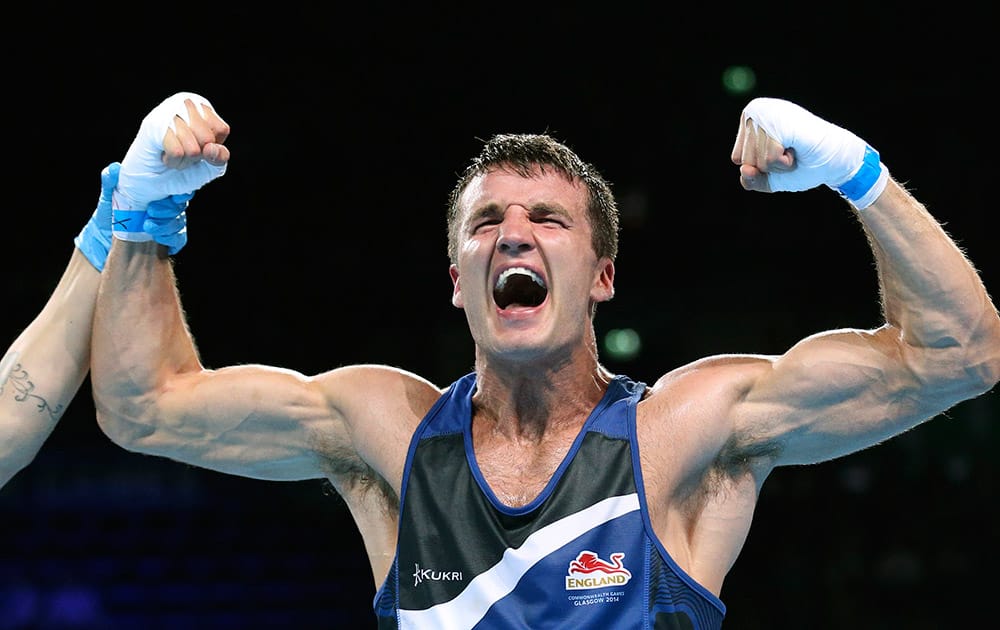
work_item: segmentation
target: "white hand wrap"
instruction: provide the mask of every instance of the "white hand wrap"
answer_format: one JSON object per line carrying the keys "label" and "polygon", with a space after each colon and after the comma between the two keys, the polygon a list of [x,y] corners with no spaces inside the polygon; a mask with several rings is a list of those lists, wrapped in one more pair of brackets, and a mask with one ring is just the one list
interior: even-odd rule
{"label": "white hand wrap", "polygon": [[130,146],[122,163],[118,184],[113,197],[114,207],[121,210],[142,211],[152,201],[173,195],[193,193],[206,183],[224,174],[227,166],[215,166],[204,160],[182,170],[169,168],[162,163],[163,142],[168,129],[174,129],[175,116],[179,116],[186,122],[191,122],[184,101],[189,98],[197,106],[211,106],[208,100],[195,93],[181,92],[168,97],[143,118],[138,134]]}
{"label": "white hand wrap", "polygon": [[745,116],[785,148],[795,149],[795,164],[791,171],[775,171],[767,173],[771,191],[802,191],[824,184],[833,189],[860,210],[872,204],[888,183],[889,172],[879,159],[879,154],[863,140],[851,132],[824,120],[792,102],[771,98],[755,98],[744,109]]}

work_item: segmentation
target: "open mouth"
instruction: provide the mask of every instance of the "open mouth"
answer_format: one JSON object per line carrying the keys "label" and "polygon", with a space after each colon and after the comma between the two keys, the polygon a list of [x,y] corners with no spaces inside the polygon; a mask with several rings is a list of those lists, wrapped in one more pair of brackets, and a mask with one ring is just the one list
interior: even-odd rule
{"label": "open mouth", "polygon": [[493,293],[494,301],[502,310],[513,306],[536,307],[544,302],[548,291],[544,281],[538,274],[531,270],[523,267],[513,267],[503,271],[497,280]]}

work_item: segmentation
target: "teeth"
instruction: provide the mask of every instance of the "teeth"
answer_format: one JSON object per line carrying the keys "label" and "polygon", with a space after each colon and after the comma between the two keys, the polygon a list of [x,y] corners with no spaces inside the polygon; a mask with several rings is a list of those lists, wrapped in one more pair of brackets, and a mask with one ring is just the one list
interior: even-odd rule
{"label": "teeth", "polygon": [[529,269],[521,267],[513,267],[505,270],[501,273],[497,281],[496,288],[501,291],[509,278],[515,274],[526,275],[532,279],[535,283],[544,288],[546,285],[540,276],[536,273]]}

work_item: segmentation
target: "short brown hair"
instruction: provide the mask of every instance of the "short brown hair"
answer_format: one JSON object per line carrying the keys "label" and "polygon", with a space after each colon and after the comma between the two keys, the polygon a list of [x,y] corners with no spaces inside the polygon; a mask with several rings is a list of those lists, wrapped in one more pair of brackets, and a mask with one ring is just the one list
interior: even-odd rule
{"label": "short brown hair", "polygon": [[536,168],[551,168],[571,180],[578,179],[586,185],[589,195],[587,214],[592,230],[592,246],[597,257],[607,257],[613,261],[617,254],[619,230],[619,212],[609,184],[594,166],[583,161],[569,147],[546,134],[497,134],[486,142],[481,151],[464,170],[449,197],[447,221],[448,231],[448,254],[452,263],[457,262],[459,207],[460,196],[473,179],[496,169],[507,169],[523,177],[532,177]]}

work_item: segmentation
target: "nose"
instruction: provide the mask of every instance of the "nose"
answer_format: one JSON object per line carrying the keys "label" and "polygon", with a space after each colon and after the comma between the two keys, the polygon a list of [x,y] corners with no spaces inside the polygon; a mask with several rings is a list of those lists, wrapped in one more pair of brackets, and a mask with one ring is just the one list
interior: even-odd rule
{"label": "nose", "polygon": [[525,212],[510,208],[505,214],[499,228],[499,233],[496,246],[499,251],[505,253],[516,253],[528,251],[534,247],[534,241],[533,224]]}

